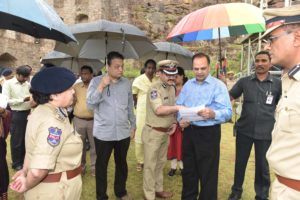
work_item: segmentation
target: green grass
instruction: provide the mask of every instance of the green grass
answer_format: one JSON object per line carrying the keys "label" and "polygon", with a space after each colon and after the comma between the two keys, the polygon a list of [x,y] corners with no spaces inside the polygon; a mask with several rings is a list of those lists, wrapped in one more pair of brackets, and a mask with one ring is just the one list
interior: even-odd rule
{"label": "green grass", "polygon": [[[232,135],[232,124],[227,123],[222,126],[222,130],[221,151],[219,173],[219,179],[218,192],[219,200],[227,200],[233,180],[235,156],[235,139]],[[131,196],[136,200],[142,200],[143,195],[142,186],[142,173],[136,171],[136,162],[134,152],[134,144],[131,143],[127,159],[128,160],[129,174],[127,182],[127,189]],[[181,195],[181,188],[182,184],[181,177],[179,174],[174,177],[168,177],[167,174],[169,170],[170,164],[168,161],[164,170],[164,186],[165,190],[174,192],[174,196],[169,199],[175,200],[179,200]],[[250,200],[255,198],[254,187],[254,166],[253,151],[248,163],[245,181],[244,184],[243,200]],[[89,169],[83,178],[83,191],[81,197],[82,200],[91,200],[96,199],[95,190],[95,178],[91,176],[89,171]],[[113,192],[114,166],[113,155],[110,161],[108,173],[108,194],[111,200],[116,198]],[[23,199],[21,195],[9,190],[9,200],[16,200]],[[11,163],[10,152],[8,152],[7,159],[9,164]],[[10,176],[14,173],[10,168]],[[7,140],[9,146],[9,137]],[[10,150],[8,145],[8,151]]]}

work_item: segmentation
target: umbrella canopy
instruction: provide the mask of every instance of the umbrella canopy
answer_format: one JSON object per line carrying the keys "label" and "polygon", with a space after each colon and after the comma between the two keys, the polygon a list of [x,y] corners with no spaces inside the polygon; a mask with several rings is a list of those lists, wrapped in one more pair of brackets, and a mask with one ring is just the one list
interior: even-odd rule
{"label": "umbrella canopy", "polygon": [[209,40],[228,37],[254,33],[261,32],[265,31],[265,20],[262,14],[262,10],[250,4],[244,3],[229,3],[225,4],[218,4],[202,8],[191,13],[185,16],[173,29],[169,34],[167,38],[172,41],[177,42],[187,42],[201,40]]}
{"label": "umbrella canopy", "polygon": [[72,41],[76,41],[75,37],[74,37],[69,29],[63,22],[59,16],[52,7],[51,7],[43,0],[1,0],[0,7],[0,29],[4,29],[11,30],[27,34],[32,36],[36,38],[43,38],[52,39],[66,43]]}
{"label": "umbrella canopy", "polygon": [[166,42],[158,42],[153,44],[156,46],[156,49],[146,54],[141,58],[144,59],[153,59],[157,62],[166,59],[174,60],[178,61],[180,66],[186,69],[191,69],[192,67],[192,59],[193,53],[184,47],[174,43]]}
{"label": "umbrella canopy", "polygon": [[56,51],[53,51],[49,53],[44,57],[43,56],[41,63],[46,64],[46,63],[50,63],[55,65],[67,68],[71,70],[76,73],[78,73],[80,72],[80,68],[84,65],[88,65],[92,67],[95,74],[96,73],[104,66],[104,63],[100,61],[102,60],[96,59],[92,59],[81,57],[73,57],[64,53]]}
{"label": "umbrella canopy", "polygon": [[83,23],[70,26],[71,31],[76,37],[78,41],[78,45],[74,44],[70,44],[66,45],[61,43],[56,44],[55,50],[69,54],[76,57],[95,58],[105,59],[107,54],[111,51],[116,51],[122,54],[126,58],[130,58],[137,59],[146,53],[156,48],[146,36],[145,33],[138,28],[132,25],[123,23],[118,23],[105,20],[100,20],[95,22],[87,23]]}

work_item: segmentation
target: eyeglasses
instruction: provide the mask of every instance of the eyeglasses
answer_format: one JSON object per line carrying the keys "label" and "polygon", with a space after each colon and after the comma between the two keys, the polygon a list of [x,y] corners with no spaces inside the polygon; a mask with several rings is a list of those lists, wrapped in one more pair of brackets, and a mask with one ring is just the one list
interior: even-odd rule
{"label": "eyeglasses", "polygon": [[286,31],[278,35],[274,36],[270,36],[267,38],[262,41],[264,42],[268,45],[270,45],[279,38],[281,37],[289,34],[293,32],[291,31]]}

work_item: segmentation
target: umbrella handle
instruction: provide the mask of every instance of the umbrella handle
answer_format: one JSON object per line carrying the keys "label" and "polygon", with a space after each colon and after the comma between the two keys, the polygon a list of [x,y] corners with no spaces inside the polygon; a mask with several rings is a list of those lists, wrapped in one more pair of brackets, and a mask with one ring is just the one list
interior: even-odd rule
{"label": "umbrella handle", "polygon": [[125,47],[125,32],[123,28],[120,29],[122,33],[122,53],[124,53]]}
{"label": "umbrella handle", "polygon": [[107,60],[107,56],[108,52],[107,54],[108,39],[108,34],[109,33],[105,32],[105,56],[104,63],[106,67]]}

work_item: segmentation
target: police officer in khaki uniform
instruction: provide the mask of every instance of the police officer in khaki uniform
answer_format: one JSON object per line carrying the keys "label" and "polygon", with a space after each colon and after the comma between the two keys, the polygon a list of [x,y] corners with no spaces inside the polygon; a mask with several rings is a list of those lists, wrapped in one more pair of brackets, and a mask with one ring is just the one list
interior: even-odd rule
{"label": "police officer in khaki uniform", "polygon": [[168,60],[163,60],[158,63],[158,67],[160,68],[160,80],[152,84],[147,94],[146,107],[146,118],[145,125],[142,132],[142,140],[144,144],[144,167],[143,182],[144,198],[148,200],[153,200],[157,197],[162,198],[168,198],[172,196],[172,193],[164,191],[163,186],[163,169],[167,158],[168,140],[170,134],[174,133],[176,126],[176,120],[175,115],[182,106],[175,106],[175,79],[177,72],[177,67],[178,63],[176,61]]}
{"label": "police officer in khaki uniform", "polygon": [[267,30],[262,38],[267,42],[266,47],[270,52],[272,64],[279,65],[283,67],[284,72],[282,76],[282,96],[277,106],[275,116],[276,122],[272,134],[272,143],[267,153],[267,157],[270,167],[274,170],[276,177],[272,186],[271,193],[271,200],[300,200],[300,112],[300,28],[300,5],[276,9],[269,9],[265,10],[264,14],[267,19]]}
{"label": "police officer in khaki uniform", "polygon": [[234,71],[230,71],[228,72],[227,73],[226,85],[228,90],[229,91],[230,91],[237,81],[236,80],[234,76],[235,75]]}
{"label": "police officer in khaki uniform", "polygon": [[81,174],[81,166],[82,142],[79,134],[75,132],[68,119],[66,108],[72,104],[74,91],[71,87],[74,83],[76,79],[73,73],[65,68],[54,67],[44,69],[35,75],[31,82],[31,91],[34,101],[39,105],[29,117],[26,133],[26,152],[24,168],[16,173],[11,184],[11,189],[21,193],[25,191],[25,199],[31,200],[35,199],[52,200],[60,200],[64,199],[73,200],[80,199],[82,187]]}

